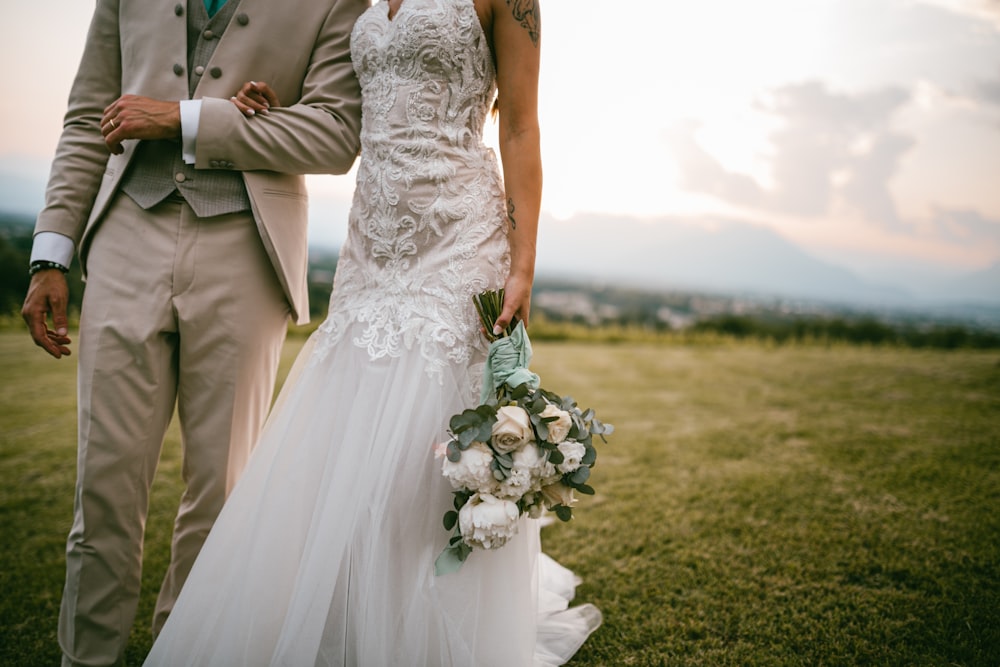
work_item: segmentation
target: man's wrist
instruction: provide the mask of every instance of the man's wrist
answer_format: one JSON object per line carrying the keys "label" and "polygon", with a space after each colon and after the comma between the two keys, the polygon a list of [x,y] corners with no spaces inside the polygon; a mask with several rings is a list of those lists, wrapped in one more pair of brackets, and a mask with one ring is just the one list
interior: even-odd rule
{"label": "man's wrist", "polygon": [[30,263],[29,270],[29,276],[32,276],[41,271],[46,270],[55,269],[60,271],[64,274],[68,273],[68,268],[65,266],[57,262],[46,260],[35,260]]}

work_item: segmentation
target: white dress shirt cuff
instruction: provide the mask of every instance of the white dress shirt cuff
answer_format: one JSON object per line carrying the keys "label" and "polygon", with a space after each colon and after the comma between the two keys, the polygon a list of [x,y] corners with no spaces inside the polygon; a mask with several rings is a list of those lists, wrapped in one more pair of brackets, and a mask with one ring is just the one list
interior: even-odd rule
{"label": "white dress shirt cuff", "polygon": [[55,262],[68,268],[71,263],[75,249],[73,240],[69,237],[56,232],[40,232],[34,236],[30,261],[46,261]]}
{"label": "white dress shirt cuff", "polygon": [[195,151],[202,102],[199,98],[198,100],[180,100],[180,107],[182,142],[182,158],[186,164],[195,164],[196,160]]}

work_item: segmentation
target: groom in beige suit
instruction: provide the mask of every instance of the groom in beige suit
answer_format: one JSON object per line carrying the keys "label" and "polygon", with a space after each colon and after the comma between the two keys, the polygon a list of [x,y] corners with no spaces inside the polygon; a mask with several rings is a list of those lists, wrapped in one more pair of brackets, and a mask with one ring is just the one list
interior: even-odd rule
{"label": "groom in beige suit", "polygon": [[[368,0],[98,0],[70,101],[32,251],[32,280],[22,313],[36,343],[57,359],[68,354],[65,271],[76,251],[87,279],[79,332],[78,395],[79,415],[78,474],[59,631],[64,666],[120,664],[137,607],[148,496],[166,429],[176,407],[182,428],[185,490],[175,524],[171,562],[155,609],[154,634],[161,627],[214,520],[249,455],[270,404],[279,354],[289,319],[307,321],[307,198],[302,173],[346,173],[359,149],[360,94],[349,56],[349,33]],[[229,100],[249,79],[268,83],[283,105],[249,120]]]}

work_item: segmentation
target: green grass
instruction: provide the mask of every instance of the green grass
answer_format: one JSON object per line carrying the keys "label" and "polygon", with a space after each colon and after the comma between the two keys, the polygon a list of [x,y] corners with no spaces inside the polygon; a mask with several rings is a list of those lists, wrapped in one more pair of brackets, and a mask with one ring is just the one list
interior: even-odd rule
{"label": "green grass", "polygon": [[[574,521],[545,529],[545,550],[583,576],[577,599],[600,606],[606,621],[571,663],[574,667],[688,665],[1000,665],[1000,354],[811,345],[778,347],[713,339],[703,344],[536,343],[533,366],[550,390],[571,395],[618,427],[610,443],[602,446],[592,480],[599,495],[579,501]],[[0,472],[0,511],[4,539],[0,548],[0,665],[44,665],[58,662],[55,632],[63,572],[63,544],[70,522],[75,455],[74,362],[48,360],[20,332],[0,332]],[[148,623],[157,586],[166,566],[170,525],[180,492],[177,433],[171,430],[154,487],[139,617],[128,652],[129,663],[139,664],[149,645]],[[302,340],[293,336],[286,347],[286,367]]]}

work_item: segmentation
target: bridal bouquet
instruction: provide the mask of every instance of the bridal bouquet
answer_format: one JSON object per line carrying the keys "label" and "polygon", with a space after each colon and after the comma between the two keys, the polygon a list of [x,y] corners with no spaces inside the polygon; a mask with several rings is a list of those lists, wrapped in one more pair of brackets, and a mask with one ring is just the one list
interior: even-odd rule
{"label": "bridal bouquet", "polygon": [[451,439],[435,447],[435,455],[442,460],[442,472],[454,489],[454,509],[444,514],[444,529],[454,531],[448,545],[434,563],[437,575],[457,571],[474,548],[497,549],[517,532],[517,521],[523,513],[537,519],[546,508],[563,521],[571,520],[575,492],[592,496],[594,489],[587,484],[597,453],[591,438],[612,433],[614,426],[598,421],[593,410],[582,411],[571,397],[562,397],[540,387],[540,377],[528,369],[532,349],[522,322],[515,323],[496,336],[492,335],[493,324],[503,305],[503,289],[474,296],[475,306],[491,344],[487,360],[480,405],[451,417],[449,425]]}

